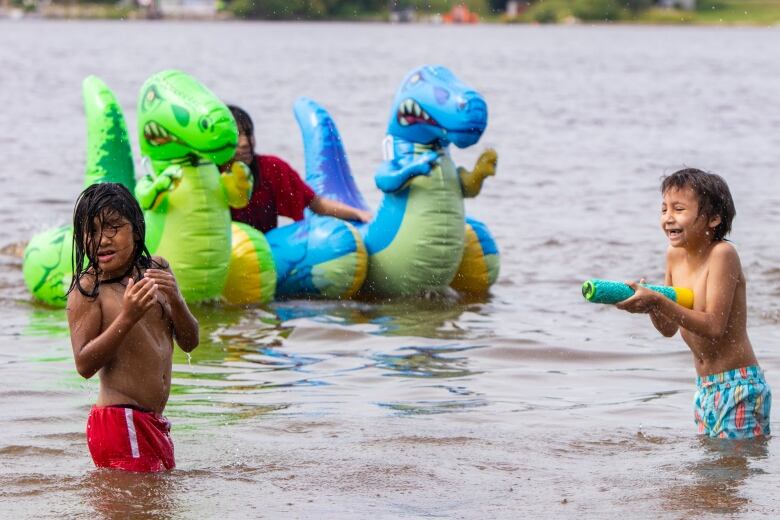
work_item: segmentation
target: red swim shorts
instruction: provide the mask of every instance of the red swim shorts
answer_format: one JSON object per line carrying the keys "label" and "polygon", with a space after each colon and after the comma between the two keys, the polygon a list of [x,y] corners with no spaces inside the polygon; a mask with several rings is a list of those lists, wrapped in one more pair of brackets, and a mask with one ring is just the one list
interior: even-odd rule
{"label": "red swim shorts", "polygon": [[170,437],[170,422],[162,415],[125,405],[92,407],[87,423],[86,433],[89,450],[96,466],[138,472],[154,472],[173,469],[175,465],[173,443]]}

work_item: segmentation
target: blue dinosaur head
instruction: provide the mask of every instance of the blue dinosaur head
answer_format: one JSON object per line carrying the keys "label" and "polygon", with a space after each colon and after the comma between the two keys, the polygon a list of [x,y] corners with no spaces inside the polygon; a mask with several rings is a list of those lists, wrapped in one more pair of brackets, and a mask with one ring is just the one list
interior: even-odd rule
{"label": "blue dinosaur head", "polygon": [[460,148],[471,146],[479,140],[487,125],[487,104],[479,93],[463,83],[448,69],[442,66],[424,66],[411,71],[405,78],[395,97],[388,127],[388,134],[414,143],[447,145],[451,143]]}

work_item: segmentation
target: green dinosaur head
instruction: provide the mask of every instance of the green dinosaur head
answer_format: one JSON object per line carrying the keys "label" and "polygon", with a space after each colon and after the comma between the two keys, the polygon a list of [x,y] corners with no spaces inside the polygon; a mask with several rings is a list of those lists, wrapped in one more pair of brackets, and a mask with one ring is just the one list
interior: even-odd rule
{"label": "green dinosaur head", "polygon": [[229,109],[209,90],[191,76],[176,70],[166,70],[153,75],[142,85],[138,107],[138,122],[139,140],[142,153],[155,161],[168,161],[195,155],[217,164],[225,163],[233,157],[237,143],[237,127]]}

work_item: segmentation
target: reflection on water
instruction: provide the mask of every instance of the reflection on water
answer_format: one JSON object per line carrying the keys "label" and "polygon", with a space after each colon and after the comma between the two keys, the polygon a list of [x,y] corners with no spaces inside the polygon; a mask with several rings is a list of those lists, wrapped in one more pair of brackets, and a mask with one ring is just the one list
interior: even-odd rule
{"label": "reflection on water", "polygon": [[[429,298],[382,301],[349,301],[333,302],[291,301],[275,303],[271,306],[281,321],[309,318],[325,324],[347,324],[369,333],[387,336],[414,336],[445,339],[462,339],[486,333],[485,327],[479,325],[480,317],[488,317],[484,306],[490,301],[485,297],[471,297],[464,299],[454,297],[448,293]],[[468,319],[463,320],[463,314],[468,314]]]}
{"label": "reflection on water", "polygon": [[183,509],[180,502],[181,485],[175,473],[142,474],[103,469],[96,469],[89,472],[81,483],[80,495],[98,517],[106,519],[125,519],[129,518],[148,519],[170,518]]}
{"label": "reflection on water", "polygon": [[59,309],[49,309],[39,305],[31,303],[27,324],[23,331],[23,335],[36,336],[41,336],[55,338],[69,338],[70,333],[65,312]]}
{"label": "reflection on water", "polygon": [[443,400],[431,401],[420,400],[418,401],[408,401],[391,403],[387,402],[382,402],[378,403],[379,406],[405,415],[426,415],[461,412],[480,407],[485,407],[488,403],[483,399],[462,399],[450,401]]}
{"label": "reflection on water", "polygon": [[411,353],[390,355],[386,354],[378,354],[374,356],[379,368],[385,368],[394,372],[389,374],[410,377],[455,378],[478,374],[467,369],[468,361],[467,356],[448,356],[447,354],[467,351],[477,347],[461,347],[449,345],[429,347],[410,346],[399,348],[400,352],[411,351]]}
{"label": "reflection on water", "polygon": [[664,490],[665,509],[693,514],[711,513],[716,514],[733,514],[745,511],[750,504],[750,499],[743,494],[743,486],[751,475],[764,473],[762,469],[756,468],[756,464],[768,458],[768,439],[764,438],[740,441],[717,439],[700,436],[698,445],[693,446],[700,449],[700,457],[687,468],[685,474],[690,482],[678,482]]}

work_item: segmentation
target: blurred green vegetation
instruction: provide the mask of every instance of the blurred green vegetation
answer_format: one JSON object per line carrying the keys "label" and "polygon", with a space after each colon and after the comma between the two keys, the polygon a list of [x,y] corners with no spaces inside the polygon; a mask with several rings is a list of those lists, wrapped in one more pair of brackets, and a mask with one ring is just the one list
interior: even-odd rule
{"label": "blurred green vegetation", "polygon": [[445,13],[457,5],[464,4],[471,10],[481,15],[488,15],[492,12],[500,12],[492,4],[501,4],[506,2],[492,2],[488,0],[399,0],[395,1],[379,0],[229,0],[225,5],[226,9],[239,17],[282,20],[299,19],[313,20],[324,19],[387,19],[390,10],[398,10],[411,9],[420,14]]}
{"label": "blurred green vegetation", "polygon": [[[443,15],[461,3],[478,15],[482,21],[525,23],[570,23],[574,22],[595,23],[610,22],[660,24],[740,24],[769,25],[780,24],[780,0],[696,0],[696,10],[690,11],[658,7],[658,0],[519,0],[515,5],[519,8],[517,16],[510,18],[505,14],[509,1],[505,0],[216,0],[221,16],[251,19],[284,20],[389,20],[392,11],[405,13],[401,18],[423,20],[429,19],[433,15]],[[123,18],[140,10],[133,0],[49,0],[48,5],[65,7],[74,12],[73,17],[116,17]],[[44,3],[40,0],[10,0],[11,4],[33,12]],[[84,9],[71,9],[84,5]]]}
{"label": "blurred green vegetation", "polygon": [[739,24],[772,25],[780,23],[780,0],[697,0],[695,10],[691,11],[658,7],[656,0],[529,0],[521,3],[521,11],[519,16],[505,21],[524,23],[558,23],[578,20],[584,22],[622,22],[656,24]]}

